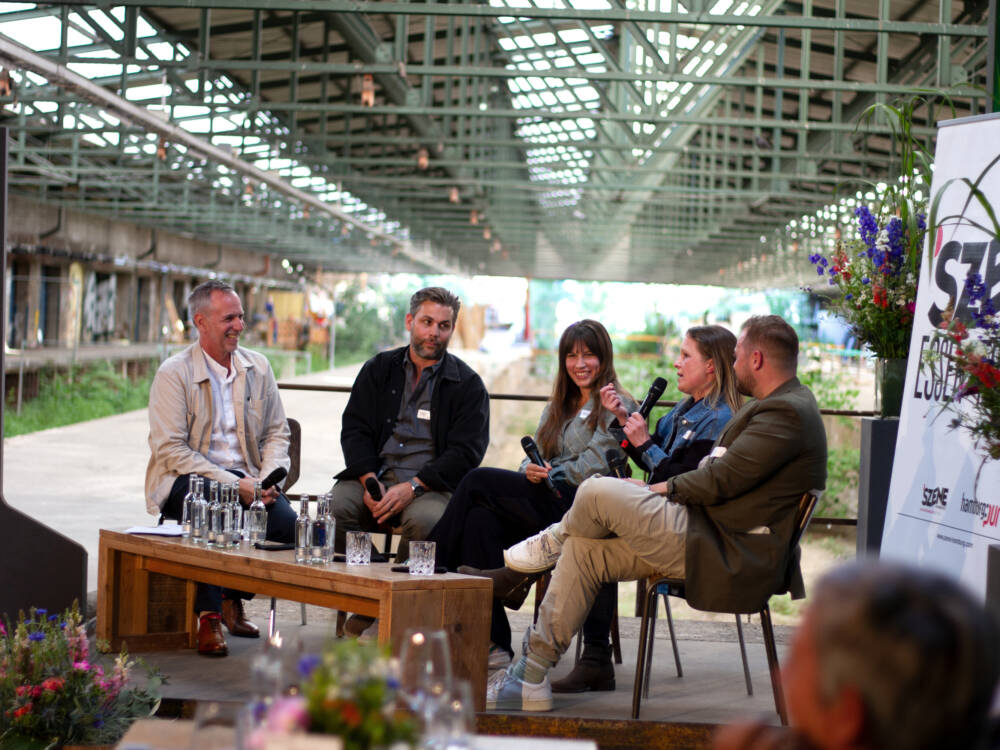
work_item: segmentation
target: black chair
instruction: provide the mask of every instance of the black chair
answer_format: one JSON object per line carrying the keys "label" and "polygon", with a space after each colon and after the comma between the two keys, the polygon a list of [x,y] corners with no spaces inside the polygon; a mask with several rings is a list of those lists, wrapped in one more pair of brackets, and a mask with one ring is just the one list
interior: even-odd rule
{"label": "black chair", "polygon": [[[291,495],[287,492],[295,483],[300,475],[301,449],[301,425],[295,418],[286,418],[290,433],[288,454],[290,461],[289,471],[282,486],[283,493],[290,500],[297,499],[301,500],[301,495]],[[268,638],[273,637],[276,626],[276,599],[272,596],[270,603],[267,632]],[[306,604],[301,602],[300,609],[301,625],[307,625]]]}
{"label": "black chair", "polygon": [[[632,719],[639,719],[641,697],[648,697],[655,627],[657,596],[662,596],[665,606],[676,669],[678,678],[683,676],[668,596],[686,598],[685,581],[677,578],[654,576],[648,579],[643,606],[632,705]],[[776,708],[783,726],[788,724],[783,694],[780,682],[779,666],[769,605],[766,600],[760,612],[762,630]],[[779,595],[789,591],[792,583],[791,578],[798,560],[796,549],[814,511],[822,490],[810,490],[801,497],[796,515],[796,526],[790,545],[791,552],[782,587],[773,594]],[[740,615],[736,613],[735,618],[745,680],[748,694],[753,694]],[[793,598],[803,598],[804,594],[796,595],[793,591]]]}

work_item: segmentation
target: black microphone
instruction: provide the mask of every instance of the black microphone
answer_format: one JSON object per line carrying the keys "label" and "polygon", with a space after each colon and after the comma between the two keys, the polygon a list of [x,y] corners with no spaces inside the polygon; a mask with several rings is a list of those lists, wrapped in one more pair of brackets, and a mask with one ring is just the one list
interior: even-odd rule
{"label": "black microphone", "polygon": [[271,472],[267,477],[262,480],[261,485],[262,490],[267,490],[274,486],[284,479],[287,475],[287,470],[282,467],[278,467]]}
{"label": "black microphone", "polygon": [[[539,452],[537,445],[531,436],[524,436],[521,440],[521,445],[530,461],[539,466],[544,467],[545,464]],[[555,497],[561,498],[561,494],[554,484],[550,477],[546,476],[544,479],[545,484]]]}
{"label": "black microphone", "polygon": [[[640,415],[645,420],[649,418],[650,413],[665,390],[668,382],[662,377],[657,377],[651,385],[645,398],[637,410]],[[621,444],[621,448],[626,448],[630,445],[630,441],[626,437]]]}
{"label": "black microphone", "polygon": [[637,412],[645,419],[647,419],[655,405],[666,389],[667,382],[663,377],[658,377],[653,382],[644,400],[640,405]]}
{"label": "black microphone", "polygon": [[[374,476],[366,478],[364,485],[366,489],[374,501],[378,502],[382,500],[383,496],[378,480]],[[401,521],[401,513],[398,513],[386,520],[385,524],[390,527],[394,527],[400,525]]]}
{"label": "black microphone", "polygon": [[365,486],[372,499],[377,502],[382,499],[382,492],[379,483],[375,477],[370,477],[364,481]]}
{"label": "black microphone", "polygon": [[616,477],[622,479],[626,478],[626,459],[618,449],[612,448],[606,451],[606,460],[608,464],[610,472]]}

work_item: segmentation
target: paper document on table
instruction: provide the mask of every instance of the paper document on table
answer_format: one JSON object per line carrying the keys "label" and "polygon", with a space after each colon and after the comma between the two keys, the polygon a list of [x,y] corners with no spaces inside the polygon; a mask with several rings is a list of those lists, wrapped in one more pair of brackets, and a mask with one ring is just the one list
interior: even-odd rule
{"label": "paper document on table", "polygon": [[182,536],[183,533],[182,528],[179,524],[166,524],[158,526],[134,526],[125,530],[125,533],[131,534],[148,535],[173,536]]}

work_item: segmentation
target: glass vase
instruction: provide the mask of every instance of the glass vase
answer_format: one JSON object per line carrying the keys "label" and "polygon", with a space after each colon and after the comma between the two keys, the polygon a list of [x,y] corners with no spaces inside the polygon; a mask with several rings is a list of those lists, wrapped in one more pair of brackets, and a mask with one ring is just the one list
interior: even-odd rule
{"label": "glass vase", "polygon": [[875,362],[875,382],[876,386],[875,403],[875,410],[882,418],[899,417],[900,415],[903,396],[907,362],[905,358],[878,358]]}

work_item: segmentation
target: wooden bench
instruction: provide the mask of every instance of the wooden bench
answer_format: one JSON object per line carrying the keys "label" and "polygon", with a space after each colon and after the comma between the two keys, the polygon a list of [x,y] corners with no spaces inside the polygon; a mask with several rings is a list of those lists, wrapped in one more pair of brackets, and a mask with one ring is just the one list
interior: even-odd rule
{"label": "wooden bench", "polygon": [[218,551],[177,537],[140,536],[105,529],[100,530],[97,618],[97,636],[116,650],[124,643],[130,651],[195,647],[196,632],[193,608],[196,581],[379,618],[378,642],[391,644],[395,654],[407,628],[434,628],[448,631],[454,673],[472,683],[478,711],[485,708],[485,683],[493,584],[487,579],[450,573],[423,577],[393,572],[389,564],[354,567],[338,562],[323,566],[295,564],[293,551],[265,552],[247,546]]}

